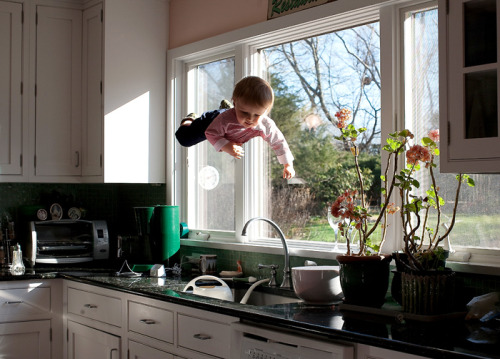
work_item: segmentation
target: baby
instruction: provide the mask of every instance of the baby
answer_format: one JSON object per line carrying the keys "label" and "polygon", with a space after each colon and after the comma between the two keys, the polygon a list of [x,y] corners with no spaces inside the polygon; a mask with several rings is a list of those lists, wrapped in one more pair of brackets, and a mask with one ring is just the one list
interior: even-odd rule
{"label": "baby", "polygon": [[227,101],[221,102],[221,109],[204,113],[201,117],[190,116],[182,120],[181,125],[175,134],[181,145],[188,147],[207,139],[217,151],[226,153],[238,159],[244,156],[242,145],[254,137],[260,136],[269,144],[274,151],[280,164],[284,165],[283,178],[290,179],[296,175],[293,166],[293,157],[285,138],[272,119],[267,116],[274,104],[274,93],[268,82],[256,76],[250,76],[243,79],[236,84],[232,97],[234,108],[227,109]]}

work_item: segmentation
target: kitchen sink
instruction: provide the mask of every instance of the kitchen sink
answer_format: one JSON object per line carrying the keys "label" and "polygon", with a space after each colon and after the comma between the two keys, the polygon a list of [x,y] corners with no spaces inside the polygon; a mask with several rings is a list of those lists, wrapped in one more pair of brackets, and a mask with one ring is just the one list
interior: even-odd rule
{"label": "kitchen sink", "polygon": [[[269,291],[270,292],[256,289],[251,294],[246,304],[256,306],[268,306],[301,302],[302,301],[291,293],[287,291],[279,294],[280,290],[276,289],[274,293]],[[240,302],[246,293],[248,288],[238,288],[233,290],[234,302]]]}

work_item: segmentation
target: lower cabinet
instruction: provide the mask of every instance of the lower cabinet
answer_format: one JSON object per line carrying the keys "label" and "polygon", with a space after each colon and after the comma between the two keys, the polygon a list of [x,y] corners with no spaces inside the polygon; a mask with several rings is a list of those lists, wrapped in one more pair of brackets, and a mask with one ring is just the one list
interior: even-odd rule
{"label": "lower cabinet", "polygon": [[67,325],[68,333],[68,359],[86,359],[90,358],[95,359],[118,359],[122,358],[121,351],[121,341],[120,337],[74,322],[68,321]]}
{"label": "lower cabinet", "polygon": [[[173,355],[164,351],[159,350],[137,342],[129,341],[128,345],[129,353],[129,359],[174,359]],[[178,356],[174,358],[179,358]]]}
{"label": "lower cabinet", "polygon": [[122,292],[67,280],[64,284],[65,312],[65,324],[68,338],[64,350],[66,359],[109,359],[157,359],[212,359],[216,358],[229,359],[231,343],[231,324],[238,321],[238,318]]}
{"label": "lower cabinet", "polygon": [[62,280],[50,279],[52,280],[21,280],[0,282],[0,358],[19,359],[60,359],[62,355],[63,338],[62,323]]}
{"label": "lower cabinet", "polygon": [[0,324],[0,334],[1,352],[0,357],[12,359],[51,359],[51,348],[50,333],[51,327],[50,320],[41,320],[39,321],[31,321],[12,323],[8,323]]}

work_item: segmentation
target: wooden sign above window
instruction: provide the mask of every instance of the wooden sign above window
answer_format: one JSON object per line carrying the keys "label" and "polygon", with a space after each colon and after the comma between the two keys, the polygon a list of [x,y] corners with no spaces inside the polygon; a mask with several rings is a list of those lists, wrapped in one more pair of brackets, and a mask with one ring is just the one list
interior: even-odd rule
{"label": "wooden sign above window", "polygon": [[268,20],[293,13],[299,11],[320,5],[331,2],[337,0],[268,0]]}

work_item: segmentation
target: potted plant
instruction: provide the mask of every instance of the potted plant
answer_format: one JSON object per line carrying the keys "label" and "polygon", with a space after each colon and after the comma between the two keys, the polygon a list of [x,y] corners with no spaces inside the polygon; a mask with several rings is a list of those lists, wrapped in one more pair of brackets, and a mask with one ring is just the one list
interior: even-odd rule
{"label": "potted plant", "polygon": [[[445,261],[448,254],[440,244],[449,239],[449,235],[455,224],[456,214],[461,187],[464,182],[473,188],[474,180],[466,174],[456,174],[457,184],[451,220],[448,224],[443,221],[442,208],[445,204],[435,177],[436,159],[439,155],[439,130],[432,130],[427,137],[422,138],[421,144],[412,144],[406,151],[406,166],[398,172],[394,170],[395,186],[398,187],[401,206],[400,216],[402,223],[404,248],[394,255],[399,271],[394,275],[393,294],[397,291],[394,287],[401,288],[401,302],[403,310],[417,314],[437,314],[452,308],[451,301],[453,297],[454,272],[445,269]],[[420,181],[415,177],[423,171],[427,172],[431,185],[419,196],[415,191],[420,188]],[[392,134],[394,145],[399,146],[402,142],[400,134]]]}
{"label": "potted plant", "polygon": [[[367,128],[357,128],[352,124],[348,124],[351,119],[351,112],[345,108],[336,113],[337,125],[341,132],[340,136],[334,137],[349,147],[354,157],[358,180],[358,188],[345,190],[330,207],[331,215],[339,220],[338,227],[340,235],[346,239],[347,253],[337,257],[340,267],[341,282],[346,302],[361,305],[380,307],[384,302],[388,284],[390,255],[380,253],[388,227],[387,216],[400,210],[391,200],[397,187],[401,204],[400,218],[402,222],[404,247],[401,253],[396,256],[396,261],[403,271],[414,276],[444,267],[443,261],[447,255],[439,244],[448,237],[454,225],[461,184],[465,182],[470,186],[474,186],[474,181],[468,175],[462,174],[457,175],[458,182],[452,219],[445,232],[439,232],[442,227],[441,208],[445,203],[440,196],[434,173],[436,166],[435,159],[439,154],[439,131],[435,130],[421,140],[422,145],[412,144],[413,134],[407,129],[390,134],[383,148],[388,154],[383,174],[381,178],[383,184],[381,209],[375,219],[371,218],[365,196],[363,178],[358,161],[359,151],[355,141]],[[422,170],[428,171],[431,179],[431,187],[426,192],[426,196],[416,196],[413,191],[421,186],[414,173]],[[380,244],[376,244],[372,237],[380,224],[381,228]],[[406,292],[414,292],[414,286],[419,286],[422,279],[418,279],[405,288]],[[430,225],[430,214],[434,209],[437,213],[434,226]],[[357,251],[352,251],[351,244],[356,237],[360,243]],[[399,170],[400,157],[406,155],[406,165]],[[442,285],[443,279],[439,278],[436,286]]]}
{"label": "potted plant", "polygon": [[[389,183],[386,179],[390,168],[397,172],[398,158],[404,151],[406,143],[404,139],[399,142],[390,141],[384,149],[390,153],[383,178],[382,208],[374,220],[370,214],[365,195],[364,182],[358,159],[359,151],[356,140],[367,128],[356,128],[351,122],[351,112],[345,108],[336,113],[337,125],[341,132],[340,136],[334,137],[349,147],[354,158],[358,181],[358,189],[346,189],[335,201],[330,208],[331,215],[339,220],[337,224],[339,233],[346,240],[347,254],[336,256],[340,266],[340,280],[346,303],[365,306],[381,307],[385,301],[389,283],[389,264],[391,260],[391,255],[380,253],[385,237],[387,229],[387,215],[394,212],[394,204],[390,202],[391,195],[395,187],[396,181],[394,176]],[[381,240],[378,244],[372,240],[376,229],[381,224]],[[359,245],[358,251],[354,251],[351,244],[357,238]]]}

